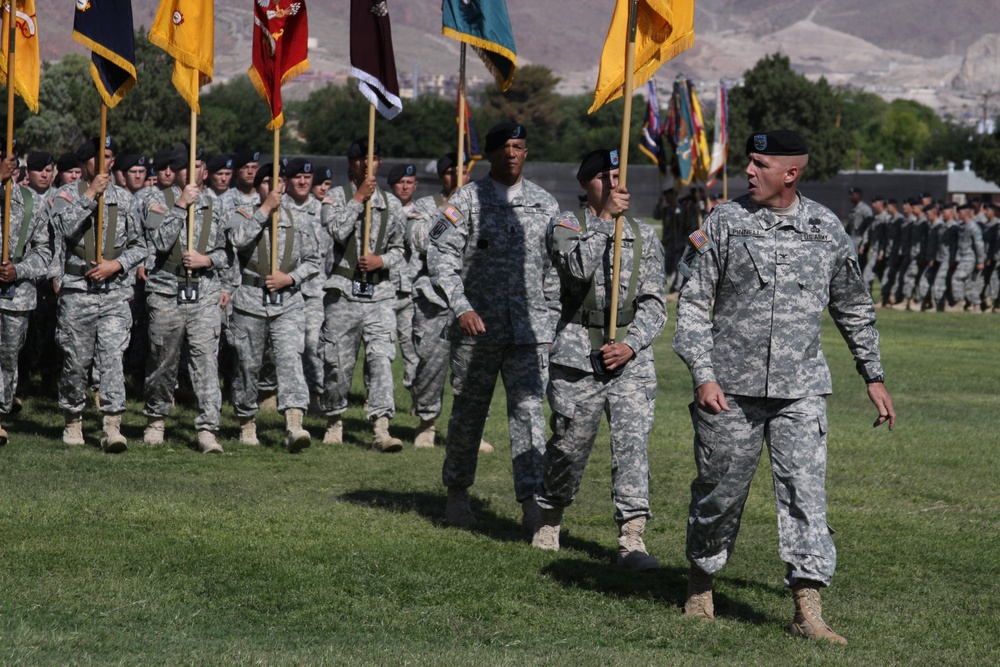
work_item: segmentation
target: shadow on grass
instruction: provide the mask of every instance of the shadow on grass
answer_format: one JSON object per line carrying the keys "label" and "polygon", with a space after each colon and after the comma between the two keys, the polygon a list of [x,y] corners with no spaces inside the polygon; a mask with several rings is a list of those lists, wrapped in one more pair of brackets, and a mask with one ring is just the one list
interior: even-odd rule
{"label": "shadow on grass", "polygon": [[[448,526],[444,521],[445,493],[413,492],[409,493],[377,489],[359,489],[339,495],[338,499],[345,502],[400,513],[415,513],[437,526],[444,527]],[[490,503],[472,496],[470,504],[478,520],[474,527],[467,529],[472,533],[482,535],[502,542],[523,542],[527,540],[521,529],[520,522],[498,514],[491,509]],[[614,552],[595,542],[578,538],[567,537],[563,542],[565,548],[583,552],[593,559],[610,561],[614,556]]]}

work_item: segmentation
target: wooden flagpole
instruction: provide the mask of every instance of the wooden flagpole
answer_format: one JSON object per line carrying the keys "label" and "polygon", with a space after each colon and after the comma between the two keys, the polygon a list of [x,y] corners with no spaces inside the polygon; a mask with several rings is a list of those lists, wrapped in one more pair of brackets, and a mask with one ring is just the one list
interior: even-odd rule
{"label": "wooden flagpole", "polygon": [[[276,273],[278,266],[278,224],[281,207],[280,205],[271,213],[270,237],[271,235],[270,260],[270,274]],[[273,137],[273,154],[271,184],[271,192],[279,187],[280,183],[280,129],[275,127]]]}
{"label": "wooden flagpole", "polygon": [[[623,95],[624,99],[624,106],[619,157],[619,185],[622,189],[626,188],[632,102],[637,22],[637,0],[631,0],[630,4],[628,25],[629,33],[626,49],[625,76]],[[621,254],[623,231],[623,215],[618,215],[615,219],[615,231],[613,251],[613,269],[610,303],[609,326],[605,341],[612,345],[616,340],[617,318],[619,295]],[[637,271],[639,267],[633,267],[633,271]]]}
{"label": "wooden flagpole", "polygon": [[[16,15],[13,7],[8,7],[9,15],[9,21],[8,42],[6,50],[7,74],[6,84],[7,88],[7,109],[6,142],[4,158],[9,158],[13,153],[15,79],[14,78],[16,30]],[[2,222],[2,262],[6,263],[9,259],[10,216],[12,189],[15,185],[13,175],[5,188],[3,217]]]}
{"label": "wooden flagpole", "polygon": [[[196,162],[197,144],[197,114],[192,107],[190,118],[190,147],[188,177],[188,184],[197,184]],[[188,252],[194,251],[193,242],[193,233],[195,210],[195,201],[188,206],[187,213],[187,218],[186,239]],[[191,294],[192,270],[187,267],[186,274],[186,284],[185,288],[187,294]]]}
{"label": "wooden flagpole", "polygon": [[457,158],[456,165],[456,189],[463,185],[464,167],[465,154],[464,147],[465,142],[466,108],[465,90],[466,68],[466,43],[462,41],[460,49],[460,66],[458,90],[458,148],[456,154]]}
{"label": "wooden flagpole", "polygon": [[[103,258],[103,250],[104,204],[105,193],[101,192],[98,196],[97,203],[96,220],[94,229],[95,237],[95,260],[99,265]],[[105,150],[107,131],[107,105],[102,101],[101,105],[99,143],[97,147],[97,164],[96,174],[103,174],[105,170]]]}
{"label": "wooden flagpole", "polygon": [[[369,116],[368,139],[366,171],[365,177],[375,176],[374,161],[374,150],[375,124],[376,108],[374,103],[370,103],[369,108]],[[371,226],[371,196],[365,201],[365,216],[363,230],[363,248],[361,254],[363,256],[369,254],[369,249]],[[367,282],[365,274],[361,282]]]}

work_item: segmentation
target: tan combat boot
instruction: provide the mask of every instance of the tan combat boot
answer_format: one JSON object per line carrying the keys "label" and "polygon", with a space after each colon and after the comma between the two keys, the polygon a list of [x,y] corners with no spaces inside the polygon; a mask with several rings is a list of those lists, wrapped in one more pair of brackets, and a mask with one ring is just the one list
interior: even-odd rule
{"label": "tan combat boot", "polygon": [[401,440],[391,436],[388,430],[389,420],[387,416],[381,416],[376,418],[374,425],[374,434],[372,444],[372,449],[385,453],[394,453],[399,452],[404,448]]}
{"label": "tan combat boot", "polygon": [[304,414],[302,409],[296,408],[289,408],[285,410],[286,428],[285,447],[291,453],[296,453],[310,446],[311,442],[310,434],[302,428],[302,423]]}
{"label": "tan combat boot", "polygon": [[155,446],[163,444],[165,432],[165,423],[164,419],[155,417],[147,417],[147,426],[144,432],[143,440],[146,445]]}
{"label": "tan combat boot", "polygon": [[640,516],[619,524],[618,550],[617,565],[638,572],[644,572],[659,569],[659,564],[657,559],[649,555],[643,541],[643,535],[647,517]]}
{"label": "tan combat boot", "polygon": [[8,440],[8,434],[6,430],[0,424],[0,446],[7,444]]}
{"label": "tan combat boot", "polygon": [[257,437],[255,417],[251,416],[247,417],[240,417],[240,436],[239,440],[241,444],[248,445],[259,445],[260,443]]}
{"label": "tan combat boot", "polygon": [[476,518],[471,508],[469,496],[467,489],[452,488],[448,488],[447,493],[445,516],[445,522],[453,526],[462,527],[469,527],[475,525]]}
{"label": "tan combat boot", "polygon": [[534,535],[542,521],[542,510],[532,497],[521,502],[522,512],[521,527],[524,534],[529,537]]}
{"label": "tan combat boot", "polygon": [[495,449],[492,445],[483,439],[482,438],[479,447],[479,452],[485,454],[494,453]]}
{"label": "tan combat boot", "polygon": [[64,411],[64,429],[62,439],[65,444],[77,446],[85,444],[82,426],[82,414],[75,414],[68,411]]}
{"label": "tan combat boot", "polygon": [[326,430],[322,441],[324,445],[343,444],[343,421],[341,415],[328,417]]}
{"label": "tan combat boot", "polygon": [[833,631],[823,620],[820,594],[818,582],[800,580],[792,589],[796,609],[794,618],[789,630],[793,636],[809,639],[821,639],[840,644],[846,644],[847,640]]}
{"label": "tan combat boot", "polygon": [[560,547],[559,540],[559,536],[563,512],[563,508],[547,509],[542,508],[540,520],[532,539],[532,546],[543,550],[558,551]]}
{"label": "tan combat boot", "polygon": [[224,453],[222,446],[218,443],[215,435],[212,431],[206,430],[197,430],[197,441],[200,452],[205,454],[218,453]]}
{"label": "tan combat boot", "polygon": [[103,435],[101,439],[101,444],[102,450],[106,453],[121,453],[127,451],[127,439],[120,433],[121,419],[121,414],[105,414],[103,418]]}
{"label": "tan combat boot", "polygon": [[684,606],[684,615],[714,621],[713,581],[713,576],[692,565],[689,574],[686,600]]}
{"label": "tan combat boot", "polygon": [[416,431],[414,442],[415,449],[433,449],[434,447],[436,433],[435,420],[421,420]]}

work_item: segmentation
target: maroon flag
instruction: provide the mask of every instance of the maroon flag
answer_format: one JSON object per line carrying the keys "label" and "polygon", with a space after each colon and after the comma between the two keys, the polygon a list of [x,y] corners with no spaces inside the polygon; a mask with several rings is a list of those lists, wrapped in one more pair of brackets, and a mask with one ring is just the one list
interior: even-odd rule
{"label": "maroon flag", "polygon": [[394,59],[387,0],[352,0],[351,7],[350,42],[351,75],[357,79],[360,92],[368,99],[385,118],[392,119],[401,112],[402,108]]}

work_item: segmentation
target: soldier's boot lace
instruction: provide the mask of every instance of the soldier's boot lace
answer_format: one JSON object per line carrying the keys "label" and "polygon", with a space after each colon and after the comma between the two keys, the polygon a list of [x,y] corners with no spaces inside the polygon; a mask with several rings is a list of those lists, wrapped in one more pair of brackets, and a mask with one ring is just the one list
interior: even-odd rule
{"label": "soldier's boot lace", "polygon": [[211,431],[202,429],[197,431],[197,442],[200,452],[205,454],[220,453],[225,453],[222,447],[217,441],[215,434]]}
{"label": "soldier's boot lace", "polygon": [[433,449],[434,447],[436,433],[435,420],[425,420],[421,419],[420,424],[418,425],[414,439],[414,447],[417,449]]}
{"label": "soldier's boot lace", "polygon": [[375,418],[373,434],[372,449],[384,453],[395,453],[400,452],[403,448],[403,444],[401,440],[390,435],[388,428],[389,424],[389,418],[385,415]]}
{"label": "soldier's boot lace", "polygon": [[713,581],[713,576],[692,565],[689,572],[687,594],[684,606],[684,615],[714,621]]}
{"label": "soldier's boot lace", "polygon": [[809,639],[821,639],[840,644],[846,644],[847,640],[832,630],[823,620],[820,592],[820,586],[818,582],[800,580],[792,589],[795,605],[795,615],[789,630],[793,636]]}
{"label": "soldier's boot lace", "polygon": [[453,526],[462,527],[469,527],[475,525],[476,518],[471,508],[469,495],[467,489],[453,488],[448,488],[447,493],[445,516],[445,522]]}
{"label": "soldier's boot lace", "polygon": [[247,417],[240,417],[240,436],[239,440],[242,445],[259,445],[260,443],[257,437],[255,417],[251,416]]}
{"label": "soldier's boot lace", "polygon": [[533,537],[541,522],[542,518],[542,511],[533,498],[529,498],[521,502],[522,512],[521,527],[524,534],[529,537]]}
{"label": "soldier's boot lace", "polygon": [[619,523],[617,565],[638,572],[644,572],[659,569],[659,564],[656,558],[649,555],[643,540],[643,535],[646,522],[646,516],[641,516]]}
{"label": "soldier's boot lace", "polygon": [[285,410],[286,428],[285,445],[287,450],[291,453],[296,453],[310,446],[311,442],[310,434],[302,426],[304,414],[302,409],[298,408],[289,408]]}
{"label": "soldier's boot lace", "polygon": [[163,444],[165,435],[165,422],[163,418],[153,417],[147,417],[147,425],[144,432],[143,440],[146,445],[154,446]]}
{"label": "soldier's boot lace", "polygon": [[63,442],[68,445],[84,445],[85,443],[83,435],[82,414],[72,413],[68,411],[64,411],[64,429],[62,437]]}
{"label": "soldier's boot lace", "polygon": [[543,550],[558,551],[560,547],[559,538],[563,508],[548,509],[542,508],[540,521],[532,539],[532,546]]}
{"label": "soldier's boot lace", "polygon": [[103,435],[101,439],[101,444],[102,450],[106,453],[121,453],[127,450],[127,439],[120,433],[121,419],[121,414],[106,414],[103,418]]}

